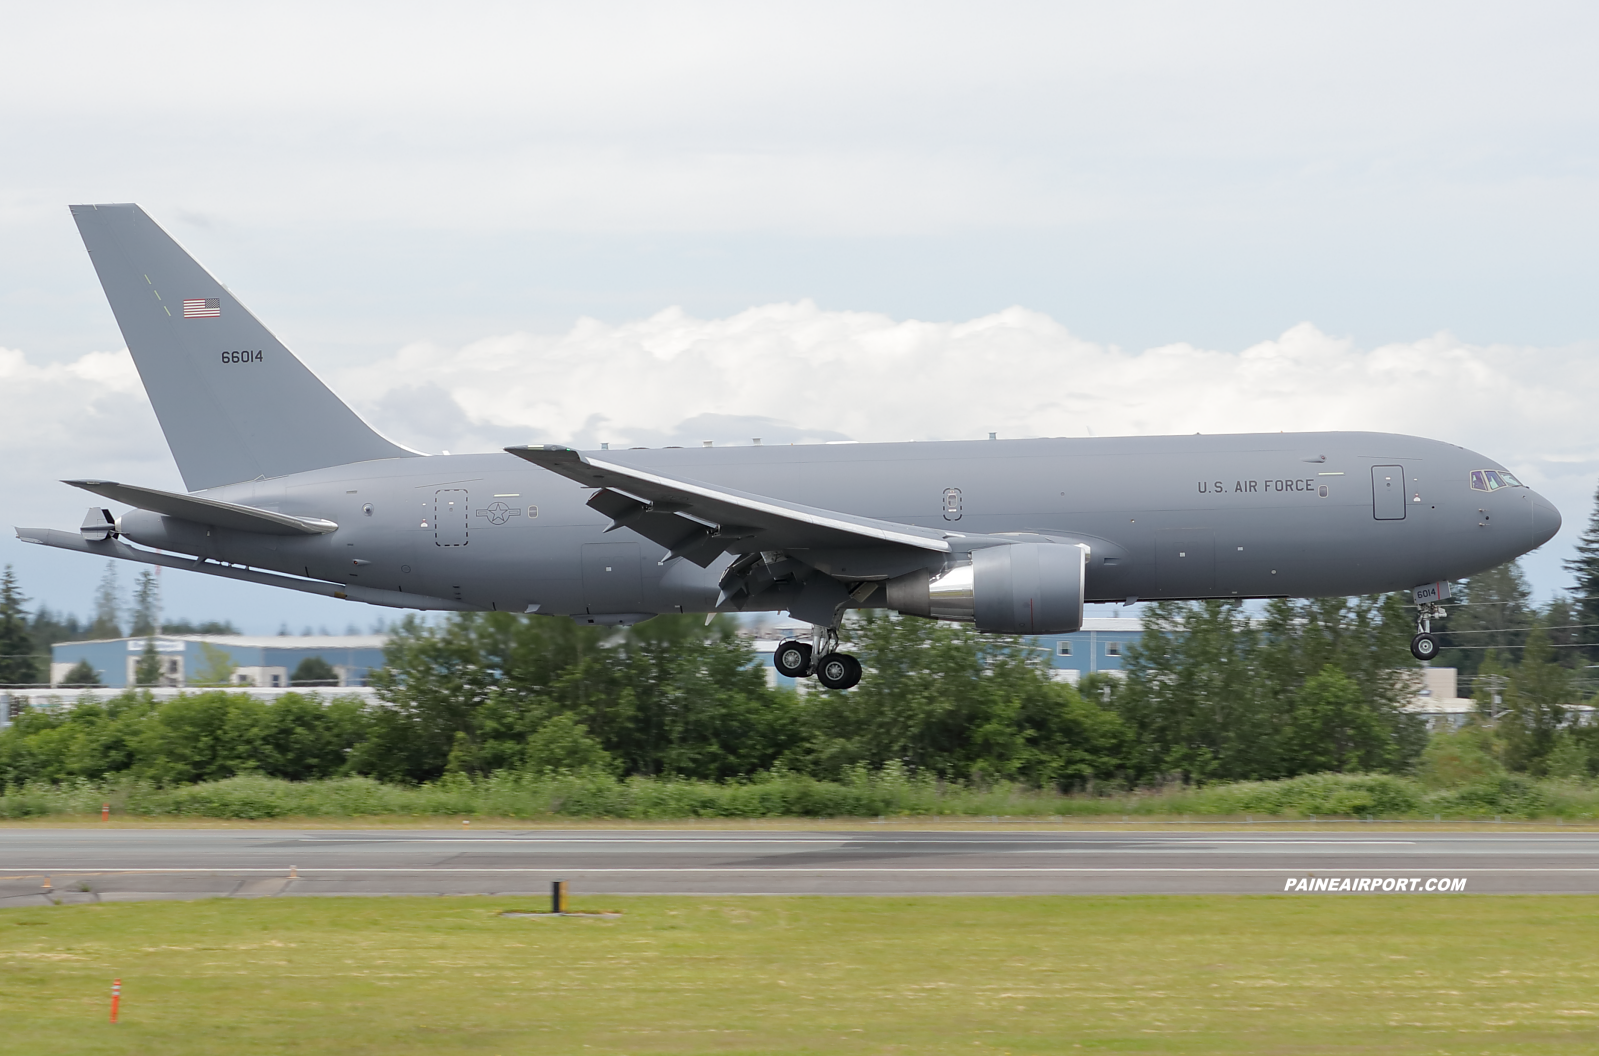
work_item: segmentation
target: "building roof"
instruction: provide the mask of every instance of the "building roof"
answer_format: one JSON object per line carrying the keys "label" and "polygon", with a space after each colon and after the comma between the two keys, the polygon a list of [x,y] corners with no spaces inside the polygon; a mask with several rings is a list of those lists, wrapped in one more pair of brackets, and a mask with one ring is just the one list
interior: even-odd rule
{"label": "building roof", "polygon": [[1109,618],[1101,617],[1090,617],[1083,620],[1081,631],[1108,632],[1117,632],[1132,636],[1140,635],[1143,630],[1143,624],[1141,619],[1133,617],[1124,618],[1114,617]]}
{"label": "building roof", "polygon": [[[155,637],[163,641],[181,641],[242,648],[327,650],[342,649],[382,649],[390,638],[385,634],[347,635],[174,635],[162,634]],[[123,638],[73,641],[56,643],[58,647],[145,641],[145,636]]]}

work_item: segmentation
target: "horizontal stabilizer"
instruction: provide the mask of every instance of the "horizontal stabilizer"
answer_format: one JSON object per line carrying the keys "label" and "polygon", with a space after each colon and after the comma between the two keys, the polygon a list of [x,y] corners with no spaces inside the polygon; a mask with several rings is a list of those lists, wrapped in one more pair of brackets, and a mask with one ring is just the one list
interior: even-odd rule
{"label": "horizontal stabilizer", "polygon": [[316,518],[302,518],[217,500],[101,480],[69,480],[65,483],[118,502],[183,520],[241,531],[275,535],[314,535],[330,533],[339,527],[335,522]]}
{"label": "horizontal stabilizer", "polygon": [[17,536],[23,542],[189,571],[241,581],[296,590],[329,597],[397,608],[437,611],[473,611],[474,607],[467,603],[418,594],[354,585],[299,578],[254,569],[136,548],[114,538],[94,542],[77,533],[44,528],[15,528]]}

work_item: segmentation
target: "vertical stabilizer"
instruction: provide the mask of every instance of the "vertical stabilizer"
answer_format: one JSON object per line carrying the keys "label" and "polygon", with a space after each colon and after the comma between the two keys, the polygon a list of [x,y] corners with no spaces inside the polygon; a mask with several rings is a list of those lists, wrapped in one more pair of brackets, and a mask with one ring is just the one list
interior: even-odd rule
{"label": "vertical stabilizer", "polygon": [[193,491],[236,482],[362,461],[416,454],[385,439],[366,424],[136,204],[72,206],[72,212],[187,488]]}

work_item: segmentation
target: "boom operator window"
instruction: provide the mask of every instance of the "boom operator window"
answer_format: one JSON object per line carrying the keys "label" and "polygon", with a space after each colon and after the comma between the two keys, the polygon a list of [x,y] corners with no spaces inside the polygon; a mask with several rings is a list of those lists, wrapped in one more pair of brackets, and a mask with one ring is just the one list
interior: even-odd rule
{"label": "boom operator window", "polygon": [[1514,475],[1507,471],[1485,470],[1472,470],[1470,474],[1471,488],[1475,490],[1489,492],[1508,487],[1525,487]]}

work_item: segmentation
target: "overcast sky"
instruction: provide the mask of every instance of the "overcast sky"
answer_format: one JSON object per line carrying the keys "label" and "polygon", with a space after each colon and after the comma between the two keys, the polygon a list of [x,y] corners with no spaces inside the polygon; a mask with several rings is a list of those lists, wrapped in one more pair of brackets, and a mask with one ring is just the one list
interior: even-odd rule
{"label": "overcast sky", "polygon": [[[482,450],[521,441],[875,440],[1328,428],[1402,430],[1460,443],[1504,461],[1562,508],[1567,530],[1524,563],[1543,597],[1567,584],[1559,565],[1589,514],[1599,467],[1593,396],[1599,392],[1599,63],[1599,8],[1582,4],[918,4],[776,5],[0,5],[0,521],[74,527],[88,501],[57,479],[88,475],[177,488],[180,483],[65,206],[137,200],[377,426],[421,450]],[[170,614],[231,617],[251,631],[368,623],[387,612],[169,572],[164,576]],[[3,540],[31,596],[85,612],[99,563]]]}

